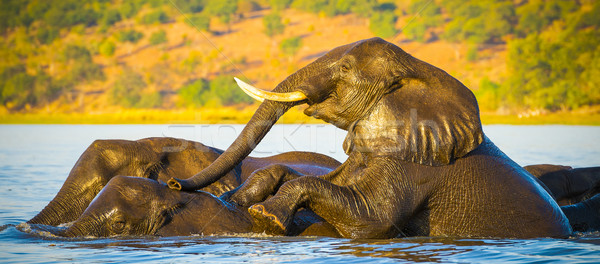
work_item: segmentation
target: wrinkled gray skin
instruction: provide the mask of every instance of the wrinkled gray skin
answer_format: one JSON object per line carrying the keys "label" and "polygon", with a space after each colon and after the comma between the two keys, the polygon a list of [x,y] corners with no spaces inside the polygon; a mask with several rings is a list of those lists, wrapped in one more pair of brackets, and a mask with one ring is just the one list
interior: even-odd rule
{"label": "wrinkled gray skin", "polygon": [[[567,219],[555,201],[534,177],[500,151],[482,132],[477,102],[471,91],[447,73],[431,65],[414,58],[398,47],[379,38],[373,38],[338,47],[291,75],[272,91],[279,92],[302,91],[309,99],[292,103],[284,103],[265,100],[235,142],[209,167],[188,180],[173,179],[168,182],[172,189],[195,190],[216,181],[237,165],[265,135],[280,116],[292,106],[304,103],[308,104],[305,114],[321,119],[349,132],[343,145],[349,159],[333,172],[317,177],[306,177],[292,173],[273,197],[254,205],[249,209],[255,221],[276,235],[287,233],[294,215],[300,208],[309,208],[334,226],[344,238],[383,238],[406,236],[515,237],[565,237],[572,233]],[[255,201],[255,191],[233,195],[231,200]],[[260,184],[247,189],[256,190],[262,188]]]}
{"label": "wrinkled gray skin", "polygon": [[[187,236],[195,234],[208,235],[216,235],[257,232],[261,233],[265,231],[253,228],[252,222],[246,208],[227,202],[205,191],[191,192],[181,192],[170,189],[164,184],[145,178],[126,176],[116,176],[111,179],[80,217],[66,229],[48,230],[56,235],[67,237],[82,237],[141,236],[145,235],[164,236]],[[306,211],[295,218],[292,229],[295,235],[338,236],[332,226],[322,222],[320,218]]]}
{"label": "wrinkled gray skin", "polygon": [[[77,220],[67,229],[48,229],[55,235],[67,237],[76,237],[89,236],[100,237],[154,235],[159,236],[185,236],[193,234],[215,235],[256,232],[261,233],[265,231],[253,225],[246,207],[227,201],[227,196],[234,191],[224,194],[221,199],[207,192],[181,192],[170,189],[165,185],[151,179],[127,176],[115,176],[107,184]],[[263,186],[270,184],[274,186],[286,180],[279,178],[294,173],[324,173],[333,169],[319,166],[293,165],[287,166],[275,164],[257,170],[245,181],[244,186],[253,186],[252,181],[260,179]],[[303,211],[296,214],[289,235],[312,235],[340,237],[334,228],[309,212]],[[593,171],[596,178],[600,178],[600,171],[596,168],[586,168],[588,173],[578,173],[583,170],[578,169],[569,173],[569,182],[577,184]],[[552,165],[534,165],[526,168],[537,170],[541,178],[557,172],[545,170],[547,166],[564,167]],[[595,227],[587,222],[578,222],[575,228],[588,228]],[[274,187],[270,193],[265,193],[263,199],[274,192]],[[276,170],[286,170],[281,173],[273,174]],[[559,190],[560,186],[555,186],[551,189]],[[559,183],[557,179],[548,183]],[[576,204],[575,211],[582,205]]]}
{"label": "wrinkled gray skin", "polygon": [[552,194],[559,205],[570,205],[578,203],[588,199],[592,197],[600,191],[600,167],[574,168],[567,166],[544,164],[525,166],[525,169],[544,183],[550,193]]}
{"label": "wrinkled gray skin", "polygon": [[[172,138],[148,138],[135,141],[121,140],[98,140],[92,143],[81,156],[74,166],[57,195],[40,213],[31,219],[27,223],[53,226],[74,221],[79,218],[90,203],[112,178],[118,175],[126,175],[165,181],[172,177],[188,177],[212,163],[218,158],[222,151],[196,142]],[[220,179],[201,190],[218,196],[237,187],[248,178],[253,171],[277,164],[283,164],[294,167],[309,174],[316,174],[325,173],[340,165],[337,161],[324,155],[306,152],[291,152],[264,158],[258,158],[248,157]]]}
{"label": "wrinkled gray skin", "polygon": [[571,226],[574,231],[585,232],[600,231],[600,167],[578,168],[574,169],[568,166],[543,164],[526,166],[524,168],[544,183],[548,190],[554,197],[561,206],[561,208],[569,220]]}

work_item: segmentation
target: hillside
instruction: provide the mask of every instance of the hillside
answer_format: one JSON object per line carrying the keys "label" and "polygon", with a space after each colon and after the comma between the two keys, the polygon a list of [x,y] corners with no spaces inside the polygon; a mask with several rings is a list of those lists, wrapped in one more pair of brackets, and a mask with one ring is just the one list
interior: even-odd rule
{"label": "hillside", "polygon": [[[239,92],[231,80],[232,76],[244,77],[258,87],[271,89],[284,78],[334,47],[375,36],[382,36],[416,57],[445,70],[476,92],[483,112],[499,114],[543,114],[558,111],[598,113],[600,98],[599,78],[594,76],[600,56],[594,46],[591,53],[579,58],[586,69],[566,69],[561,65],[555,66],[562,71],[579,71],[579,75],[560,75],[555,78],[571,77],[569,89],[557,91],[552,79],[533,87],[538,90],[519,92],[514,87],[530,87],[530,83],[520,84],[532,76],[513,77],[532,69],[519,69],[519,48],[532,49],[517,45],[535,33],[520,35],[516,30],[496,36],[491,33],[480,39],[474,39],[471,33],[462,36],[447,36],[452,27],[452,11],[438,8],[443,1],[435,1],[428,6],[409,1],[372,1],[376,11],[366,13],[357,11],[316,11],[291,1],[279,8],[273,5],[276,1],[234,1],[235,10],[224,15],[211,9],[211,1],[134,1],[138,11],[128,17],[122,12],[127,2],[115,1],[85,1],[81,8],[98,12],[96,21],[53,26],[48,14],[54,9],[46,7],[37,20],[33,14],[28,25],[19,25],[19,20],[4,27],[2,46],[1,80],[2,90],[2,115],[33,113],[64,113],[87,114],[118,113],[126,109],[158,109],[159,113],[178,112],[199,112],[193,109],[217,109],[228,105],[251,112],[257,105]],[[550,21],[535,34],[542,42],[546,31],[567,34],[571,14],[586,15],[600,6],[594,1],[571,7],[562,21],[560,16]],[[591,45],[599,43],[595,24],[591,22],[579,27],[576,32]],[[586,97],[586,100],[537,100],[549,97]],[[33,10],[37,2],[31,2],[13,13],[20,14]],[[377,21],[372,18],[378,14],[393,14],[393,19]],[[111,20],[110,10],[118,10],[118,18]],[[275,14],[275,22],[267,25],[267,19]],[[565,92],[573,89],[580,91],[571,96]],[[380,30],[386,27],[391,28],[392,34]],[[523,1],[515,10],[530,3]],[[275,33],[266,30],[271,25]],[[577,88],[572,84],[584,84]],[[551,1],[528,1],[546,3]]]}

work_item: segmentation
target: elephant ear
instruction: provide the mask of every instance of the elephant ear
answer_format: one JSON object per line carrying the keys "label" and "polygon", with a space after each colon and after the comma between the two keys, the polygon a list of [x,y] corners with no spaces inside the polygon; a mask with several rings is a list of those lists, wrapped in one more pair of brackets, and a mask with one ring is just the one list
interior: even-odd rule
{"label": "elephant ear", "polygon": [[354,123],[350,129],[344,143],[344,149],[347,153],[357,151],[371,155],[378,155],[393,156],[405,161],[434,166],[446,165],[474,150],[483,140],[483,135],[477,103],[471,91],[451,76],[444,72],[429,79],[403,79],[399,88],[387,94],[378,102],[367,116]]}

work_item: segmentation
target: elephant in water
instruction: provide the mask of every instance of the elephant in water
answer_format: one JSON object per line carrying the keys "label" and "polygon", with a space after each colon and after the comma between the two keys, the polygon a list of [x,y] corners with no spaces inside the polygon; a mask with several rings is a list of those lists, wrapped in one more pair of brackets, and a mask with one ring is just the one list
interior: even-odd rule
{"label": "elephant in water", "polygon": [[[262,91],[242,83],[241,87],[252,96],[264,100],[240,135],[215,162],[189,179],[169,179],[169,188],[180,190],[193,190],[203,188],[219,180],[240,163],[266,134],[274,123],[291,107],[305,103],[309,105],[304,113],[349,131],[343,145],[349,159],[333,171],[315,178],[276,167],[274,173],[282,173],[287,181],[278,188],[276,195],[248,208],[254,221],[276,235],[289,232],[293,217],[300,208],[308,208],[332,224],[344,238],[384,238],[404,236],[512,237],[517,238],[542,237],[564,237],[573,233],[569,221],[559,206],[538,180],[504,154],[483,133],[476,99],[471,91],[457,80],[442,70],[413,57],[398,47],[379,38],[373,38],[337,47],[287,78],[270,92]],[[230,198],[242,204],[263,199],[262,184],[258,181],[253,181]]]}
{"label": "elephant in water", "polygon": [[[206,235],[216,235],[257,232],[261,233],[265,231],[253,228],[252,221],[247,209],[231,203],[226,202],[207,192],[202,191],[194,192],[182,192],[171,190],[165,185],[151,179],[127,176],[117,176],[112,178],[88,207],[83,214],[66,229],[53,229],[47,230],[55,235],[69,237],[91,236],[98,237],[150,235],[165,236],[186,236],[195,234]],[[302,235],[337,236],[335,229],[310,212],[304,210],[295,218],[292,229],[293,235]]]}
{"label": "elephant in water", "polygon": [[[202,191],[194,192],[181,192],[170,189],[165,185],[151,179],[127,176],[114,176],[88,207],[83,214],[66,229],[53,229],[47,230],[56,235],[70,237],[91,236],[100,237],[142,235],[175,236],[186,236],[192,234],[218,235],[227,234],[257,232],[265,232],[259,227],[253,226],[252,221],[246,207],[241,206],[227,201],[227,194],[223,195],[224,199],[220,199],[210,193]],[[296,214],[288,235],[312,235],[338,237],[339,236],[333,227],[307,211],[303,210]],[[291,168],[281,165],[271,165],[252,174],[245,184],[257,179],[263,180],[263,184],[277,185],[281,179],[277,177],[292,173]],[[584,183],[580,179],[590,175],[580,171],[595,172],[595,177],[600,179],[600,168],[587,168],[571,171],[562,183],[570,182],[578,184]],[[526,168],[537,171],[540,177],[545,178],[556,171],[546,171],[547,165],[534,165]],[[261,172],[273,172],[277,167],[288,171],[281,174],[265,174]],[[561,181],[554,180],[547,183],[553,184]],[[557,186],[553,186],[553,190],[557,190]],[[306,171],[300,167],[299,171]],[[564,167],[551,165],[558,168]],[[596,179],[595,183],[600,181]]]}
{"label": "elephant in water", "polygon": [[524,168],[543,182],[550,194],[552,194],[556,200],[567,217],[573,230],[581,232],[600,231],[600,167],[578,168],[574,169],[568,166],[544,164],[525,166]]}
{"label": "elephant in water", "polygon": [[[145,217],[144,223],[138,222],[137,227],[152,222],[152,229],[148,226],[131,230],[131,234],[170,234],[174,235],[187,234],[187,230],[222,233],[239,231],[248,232],[249,221],[243,221],[238,224],[233,220],[248,219],[247,212],[234,216],[239,209],[220,200],[216,197],[237,187],[248,178],[253,171],[274,166],[286,166],[310,175],[318,175],[330,172],[341,164],[337,160],[324,155],[308,152],[291,152],[263,158],[248,157],[218,181],[196,193],[175,194],[165,185],[161,185],[157,180],[165,181],[174,176],[183,177],[192,175],[215,161],[223,151],[196,142],[172,138],[148,138],[135,141],[121,140],[98,140],[92,143],[77,161],[59,192],[51,202],[37,215],[27,222],[31,224],[54,226],[75,221],[77,224],[64,235],[95,235],[114,234],[118,232],[98,232],[107,225],[91,224],[92,215],[102,215],[108,220],[114,220],[119,215],[130,215],[134,218],[127,225],[136,226],[132,221],[136,219],[140,220],[144,214],[159,216],[163,219]],[[196,216],[203,211],[208,215],[215,210],[223,214],[214,217],[220,221],[207,221],[203,228],[198,228],[199,220],[188,226],[183,223],[176,224],[174,219],[183,219],[185,213]],[[312,224],[321,222],[319,218],[307,210],[295,219],[298,233]],[[326,224],[316,224],[324,228],[310,228],[314,231],[323,230],[323,235],[336,235],[326,229]],[[104,210],[112,206],[125,206],[116,211]],[[90,225],[95,226],[96,231],[80,228]],[[139,178],[123,177],[114,178],[118,175],[135,176]],[[138,210],[140,205],[150,205],[144,210]],[[93,200],[102,189],[104,193]],[[170,199],[166,201],[159,201],[161,197]],[[172,217],[171,221],[163,217]]]}
{"label": "elephant in water", "polygon": [[[246,207],[229,202],[227,198],[233,191],[223,194],[221,199],[207,192],[202,191],[194,192],[181,192],[169,189],[166,185],[151,179],[138,177],[124,176],[114,176],[87,208],[84,213],[67,228],[46,228],[45,230],[59,236],[70,237],[92,236],[99,237],[144,235],[171,236],[186,236],[192,234],[217,235],[244,234],[252,232],[264,232],[260,226],[254,226]],[[311,235],[339,237],[335,228],[310,212],[302,209],[296,215],[292,224],[289,229],[288,235]],[[288,170],[287,173],[291,173],[291,167],[280,165],[272,165],[265,168],[256,170],[245,183],[246,184],[256,179],[264,180],[264,184],[277,185],[281,174],[276,175],[262,173],[275,171],[276,167]],[[570,182],[580,183],[580,178],[587,175],[575,171],[570,174]],[[546,165],[527,166],[531,169],[544,170]],[[302,166],[295,173],[306,172],[306,167]],[[596,177],[600,177],[600,169],[596,168]],[[549,172],[543,171],[540,176],[547,176]]]}

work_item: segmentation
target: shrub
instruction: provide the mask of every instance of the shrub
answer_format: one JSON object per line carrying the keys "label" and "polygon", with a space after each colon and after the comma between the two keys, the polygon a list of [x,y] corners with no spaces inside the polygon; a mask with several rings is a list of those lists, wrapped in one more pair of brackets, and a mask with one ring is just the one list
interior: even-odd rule
{"label": "shrub", "polygon": [[263,23],[265,30],[266,31],[264,31],[267,36],[272,37],[283,33],[285,27],[283,23],[282,22],[280,15],[276,13],[272,13],[263,17]]}
{"label": "shrub", "polygon": [[37,30],[36,34],[36,38],[39,42],[41,44],[48,44],[50,43],[59,36],[59,32],[55,28],[47,27],[42,27]]}
{"label": "shrub", "polygon": [[206,13],[212,16],[217,16],[224,23],[229,23],[231,20],[231,16],[236,12],[237,8],[237,0],[209,0],[205,8]]}
{"label": "shrub", "polygon": [[155,11],[147,14],[142,17],[141,22],[143,24],[149,25],[152,24],[165,23],[169,21],[169,18],[164,11],[160,10]]}
{"label": "shrub", "polygon": [[116,47],[115,43],[111,41],[104,41],[100,44],[99,49],[99,53],[104,56],[108,56],[109,57],[113,55],[115,51]]}
{"label": "shrub", "polygon": [[300,37],[293,37],[282,40],[280,44],[280,49],[285,55],[290,56],[294,56],[298,51],[302,45],[302,41]]}
{"label": "shrub", "polygon": [[126,30],[118,32],[116,37],[118,41],[122,42],[126,42],[137,43],[142,37],[143,39],[143,33],[140,32],[132,29],[130,30]]}
{"label": "shrub", "polygon": [[124,2],[120,5],[119,10],[120,13],[123,18],[130,18],[136,15],[138,12],[141,6],[137,1],[122,1]]}
{"label": "shrub", "polygon": [[118,10],[114,9],[110,9],[106,11],[105,11],[100,21],[100,25],[106,27],[107,27],[111,26],[117,22],[121,21],[122,18],[121,15]]}
{"label": "shrub", "polygon": [[377,12],[372,15],[370,19],[369,30],[377,36],[384,38],[388,38],[393,36],[398,32],[395,28],[395,24],[397,19],[396,15],[390,11],[385,11],[381,12]]}
{"label": "shrub", "polygon": [[210,91],[220,100],[221,104],[226,105],[241,103],[249,103],[253,102],[253,99],[245,94],[241,89],[239,89],[232,76],[221,75],[210,81],[209,86]]}
{"label": "shrub", "polygon": [[146,87],[146,83],[143,81],[143,77],[130,69],[125,69],[114,84],[109,90],[109,97],[112,103],[125,107],[135,107],[142,98],[142,90]]}
{"label": "shrub", "polygon": [[188,17],[185,21],[187,24],[198,29],[199,30],[204,31],[208,31],[210,26],[210,17],[200,14],[197,14],[189,16]]}
{"label": "shrub", "polygon": [[160,31],[155,32],[150,36],[149,41],[151,45],[157,45],[162,44],[167,42],[167,38],[166,33],[164,30],[160,30]]}
{"label": "shrub", "polygon": [[208,82],[202,79],[199,79],[187,84],[180,88],[178,92],[181,104],[187,106],[201,106],[205,103],[201,95],[207,91],[208,91]]}
{"label": "shrub", "polygon": [[27,105],[33,105],[50,102],[60,94],[60,89],[49,76],[43,73],[39,73],[36,75],[29,75],[26,71],[24,65],[17,65],[0,69],[0,102],[8,107],[15,109],[19,109]]}

